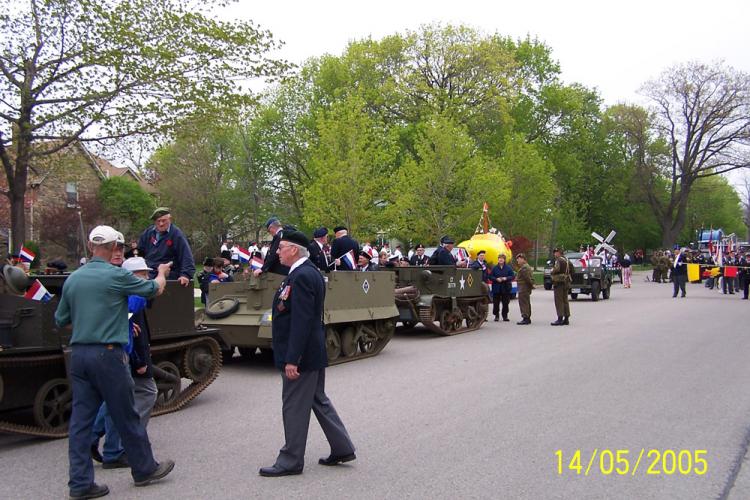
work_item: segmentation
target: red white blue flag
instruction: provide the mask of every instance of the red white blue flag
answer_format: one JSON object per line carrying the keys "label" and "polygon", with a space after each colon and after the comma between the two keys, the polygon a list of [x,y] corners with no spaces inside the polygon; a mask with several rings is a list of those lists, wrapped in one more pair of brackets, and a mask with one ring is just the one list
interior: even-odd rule
{"label": "red white blue flag", "polygon": [[465,249],[458,246],[457,253],[458,260],[464,261],[468,260],[468,255]]}
{"label": "red white blue flag", "polygon": [[258,255],[254,255],[250,261],[250,265],[253,270],[261,270],[264,262],[262,258]]}
{"label": "red white blue flag", "polygon": [[350,251],[346,253],[343,257],[343,259],[347,264],[350,270],[355,270],[357,267],[354,255],[354,251],[350,249]]}
{"label": "red white blue flag", "polygon": [[43,302],[47,302],[51,300],[52,296],[39,280],[35,280],[27,291],[23,296],[28,299],[35,300]]}
{"label": "red white blue flag", "polygon": [[35,253],[25,247],[22,246],[19,256],[25,261],[28,262],[32,262],[35,258]]}
{"label": "red white blue flag", "polygon": [[246,263],[250,261],[250,254],[247,249],[238,246],[237,249],[237,253],[240,261],[244,263]]}

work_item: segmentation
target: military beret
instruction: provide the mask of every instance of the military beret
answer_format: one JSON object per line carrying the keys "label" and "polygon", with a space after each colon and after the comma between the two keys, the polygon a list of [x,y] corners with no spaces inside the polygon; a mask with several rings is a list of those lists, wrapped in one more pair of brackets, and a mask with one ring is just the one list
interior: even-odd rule
{"label": "military beret", "polygon": [[309,240],[303,233],[299,231],[284,231],[281,238],[282,241],[285,241],[299,245],[306,248],[309,244]]}
{"label": "military beret", "polygon": [[562,253],[563,251],[561,247],[555,247],[553,251],[553,252],[557,252]]}
{"label": "military beret", "polygon": [[517,259],[521,258],[525,260],[526,258],[526,257],[523,253],[519,253],[517,254],[516,255],[516,259]]}
{"label": "military beret", "polygon": [[328,233],[328,229],[325,227],[321,227],[314,230],[313,235],[314,238],[320,238],[326,236]]}
{"label": "military beret", "polygon": [[477,256],[484,254],[486,254],[486,251],[485,250],[481,250],[477,252]]}
{"label": "military beret", "polygon": [[203,266],[213,266],[214,258],[210,257],[206,257],[203,262]]}
{"label": "military beret", "polygon": [[423,249],[425,248],[423,244],[420,243],[416,245],[415,250],[420,248]]}
{"label": "military beret", "polygon": [[455,244],[455,241],[450,237],[446,235],[447,236],[443,236],[440,241],[442,245],[443,244]]}
{"label": "military beret", "polygon": [[345,231],[348,229],[344,226],[339,225],[339,226],[334,227],[333,232],[336,233],[340,231]]}
{"label": "military beret", "polygon": [[223,258],[230,260],[232,255],[231,251],[227,250],[221,252],[220,257]]}
{"label": "military beret", "polygon": [[270,228],[270,226],[276,224],[276,225],[280,225],[280,220],[276,217],[272,217],[268,219],[265,224],[266,229]]}
{"label": "military beret", "polygon": [[372,256],[368,253],[364,251],[360,251],[359,254],[359,256],[366,258],[368,261],[371,260]]}
{"label": "military beret", "polygon": [[163,216],[171,213],[171,210],[167,207],[159,207],[155,209],[151,215],[151,220],[155,220]]}

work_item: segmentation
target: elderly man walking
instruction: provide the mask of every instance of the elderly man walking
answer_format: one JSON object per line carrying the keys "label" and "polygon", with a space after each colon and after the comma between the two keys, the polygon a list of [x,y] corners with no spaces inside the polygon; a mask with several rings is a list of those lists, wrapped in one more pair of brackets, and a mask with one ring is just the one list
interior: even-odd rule
{"label": "elderly man walking", "polygon": [[90,451],[92,424],[102,402],[106,402],[114,424],[122,439],[136,486],[144,486],[169,474],[175,465],[172,459],[157,463],[153,456],[147,433],[134,406],[133,383],[126,353],[122,349],[128,342],[128,295],[135,295],[150,298],[163,292],[171,263],[159,265],[157,277],[153,280],[141,280],[128,271],[109,264],[121,234],[109,226],[97,226],[89,234],[89,248],[93,256],[89,263],[72,274],[66,281],[55,316],[56,325],[63,327],[72,324],[70,374],[73,396],[73,403],[69,431],[69,486],[71,499],[84,499],[101,497],[109,493],[108,486],[94,483],[94,474]]}
{"label": "elderly man walking", "polygon": [[308,258],[308,239],[299,231],[285,231],[278,246],[278,253],[281,263],[290,267],[289,273],[275,294],[272,306],[273,313],[272,326],[273,350],[275,365],[282,371],[282,408],[285,442],[273,466],[259,469],[260,476],[272,477],[302,474],[311,411],[314,413],[330,445],[331,451],[329,457],[319,459],[319,464],[331,466],[356,459],[355,449],[346,430],[333,405],[325,393],[325,369],[327,361],[323,320],[323,309],[325,297],[325,283],[319,270]]}

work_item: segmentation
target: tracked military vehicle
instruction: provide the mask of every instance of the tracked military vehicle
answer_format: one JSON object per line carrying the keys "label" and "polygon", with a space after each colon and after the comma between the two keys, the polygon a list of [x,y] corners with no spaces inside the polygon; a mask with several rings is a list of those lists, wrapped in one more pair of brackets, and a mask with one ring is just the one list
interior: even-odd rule
{"label": "tracked military vehicle", "polygon": [[[330,365],[376,356],[393,337],[398,312],[394,304],[393,293],[396,276],[391,272],[350,272],[340,271],[327,274],[324,318],[328,360]],[[236,346],[242,355],[251,356],[257,349],[270,350],[272,346],[271,324],[273,295],[285,277],[267,272],[257,277],[252,276],[246,281],[210,284],[207,305],[204,313],[197,313],[204,325],[219,328],[225,345],[225,353],[230,356]]]}
{"label": "tracked military vehicle", "polygon": [[452,266],[410,267],[395,268],[397,279],[397,287],[394,293],[400,320],[405,327],[412,327],[420,323],[431,331],[443,335],[453,335],[478,329],[486,321],[488,310],[488,287],[482,280],[482,272],[478,270],[457,268]]}
{"label": "tracked military vehicle", "polygon": [[[32,281],[37,278],[53,296],[48,302],[27,299],[21,294],[22,288],[9,286],[7,280],[0,279],[0,431],[52,438],[66,437],[72,406],[72,395],[66,368],[66,349],[72,333],[67,329],[59,329],[54,322],[54,313],[57,307],[64,282],[68,275],[41,275],[31,277]],[[169,282],[163,295],[154,300],[153,307],[147,313],[151,334],[151,349],[158,394],[153,416],[179,410],[198,395],[217,377],[221,367],[221,354],[216,329],[196,329],[193,319],[193,296],[191,288],[182,287],[176,282]],[[190,381],[186,386],[183,379]]]}

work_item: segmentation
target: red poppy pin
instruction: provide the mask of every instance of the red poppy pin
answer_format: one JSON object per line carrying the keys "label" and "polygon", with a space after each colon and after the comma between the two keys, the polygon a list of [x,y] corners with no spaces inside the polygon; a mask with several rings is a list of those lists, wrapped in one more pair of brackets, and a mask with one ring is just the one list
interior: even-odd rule
{"label": "red poppy pin", "polygon": [[173,246],[171,245],[173,244],[171,239],[169,239],[166,241],[166,245],[169,247]]}

